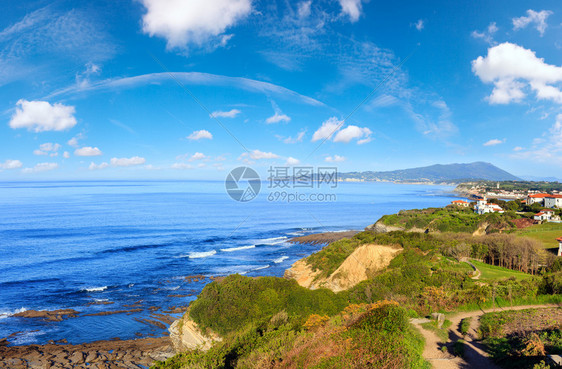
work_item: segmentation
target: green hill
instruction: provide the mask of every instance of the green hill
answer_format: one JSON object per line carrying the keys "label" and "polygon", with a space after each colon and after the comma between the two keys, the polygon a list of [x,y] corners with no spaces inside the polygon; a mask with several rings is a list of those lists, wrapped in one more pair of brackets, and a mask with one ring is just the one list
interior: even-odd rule
{"label": "green hill", "polygon": [[430,166],[390,171],[385,171],[377,172],[373,171],[340,173],[339,175],[340,179],[351,179],[367,181],[383,181],[406,182],[427,182],[440,183],[444,182],[453,183],[459,183],[469,181],[481,180],[502,181],[516,181],[521,179],[489,163],[481,162],[473,162],[475,163],[457,164],[438,164]]}

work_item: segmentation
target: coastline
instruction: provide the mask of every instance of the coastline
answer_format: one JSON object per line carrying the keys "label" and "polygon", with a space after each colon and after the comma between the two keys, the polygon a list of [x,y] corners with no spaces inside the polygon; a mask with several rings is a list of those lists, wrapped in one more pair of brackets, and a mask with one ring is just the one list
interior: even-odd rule
{"label": "coastline", "polygon": [[[165,329],[163,337],[145,337],[127,340],[113,339],[76,344],[68,344],[65,339],[45,344],[10,345],[10,340],[17,332],[5,338],[0,338],[0,369],[49,368],[63,368],[71,366],[75,368],[87,368],[92,366],[111,369],[115,368],[148,367],[155,361],[163,361],[177,353],[169,336],[169,330],[173,324],[181,319],[172,319],[170,314],[156,314],[155,320],[145,322]],[[316,233],[292,238],[286,241],[293,244],[298,243],[302,244],[325,245],[335,241],[355,235],[359,230],[337,231]],[[77,312],[70,309],[64,309],[57,311],[42,311],[28,310],[18,313],[20,317],[35,319],[41,319],[46,322],[57,322],[74,317]],[[96,315],[101,316],[125,313],[128,311],[105,311]],[[185,313],[188,307],[178,307],[169,313]],[[194,275],[185,278],[194,281],[208,278],[204,276]],[[208,277],[212,281],[222,277]],[[310,255],[305,255],[300,260]]]}

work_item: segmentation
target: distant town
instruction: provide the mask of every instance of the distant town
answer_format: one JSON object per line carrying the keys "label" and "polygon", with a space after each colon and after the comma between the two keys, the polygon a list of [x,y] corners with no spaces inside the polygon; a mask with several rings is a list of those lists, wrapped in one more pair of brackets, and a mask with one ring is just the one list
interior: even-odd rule
{"label": "distant town", "polygon": [[494,213],[503,213],[507,210],[529,215],[528,213],[533,212],[533,220],[540,222],[561,222],[562,208],[562,184],[555,182],[499,182],[482,181],[476,182],[463,183],[457,186],[456,192],[467,197],[469,201],[461,200],[452,201],[452,205],[463,207],[473,207],[475,213],[479,214]]}

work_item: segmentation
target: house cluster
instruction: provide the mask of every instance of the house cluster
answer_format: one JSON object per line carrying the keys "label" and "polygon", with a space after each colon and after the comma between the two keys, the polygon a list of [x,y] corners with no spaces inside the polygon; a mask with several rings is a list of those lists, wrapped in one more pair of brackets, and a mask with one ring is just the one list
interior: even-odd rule
{"label": "house cluster", "polygon": [[481,215],[487,213],[504,213],[504,211],[498,204],[490,203],[487,202],[486,198],[481,199],[477,200],[476,205],[474,209],[477,214]]}
{"label": "house cluster", "polygon": [[[486,198],[482,198],[477,200],[474,209],[475,213],[481,215],[487,213],[504,213],[504,210],[497,204],[487,202]],[[456,206],[463,207],[470,207],[470,202],[463,200],[456,200],[451,202],[451,204]]]}
{"label": "house cluster", "polygon": [[534,220],[545,221],[556,221],[554,222],[560,221],[560,217],[555,215],[555,211],[551,209],[544,209],[534,215]]}
{"label": "house cluster", "polygon": [[536,203],[543,205],[546,208],[562,208],[562,194],[555,194],[537,193],[535,194],[531,194],[527,196],[526,201],[527,205],[532,205]]}

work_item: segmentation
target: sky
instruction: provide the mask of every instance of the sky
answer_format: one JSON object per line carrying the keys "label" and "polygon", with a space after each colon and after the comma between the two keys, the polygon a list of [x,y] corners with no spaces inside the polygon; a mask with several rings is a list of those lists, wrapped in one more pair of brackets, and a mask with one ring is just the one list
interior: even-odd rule
{"label": "sky", "polygon": [[230,169],[247,164],[263,174],[272,166],[336,166],[340,172],[393,170],[436,164],[488,161],[518,176],[562,178],[562,3],[558,1],[416,1],[392,2],[352,0],[255,1],[251,0],[137,0],[81,2],[40,0],[4,3],[0,22],[0,181],[100,179],[224,179]]}

